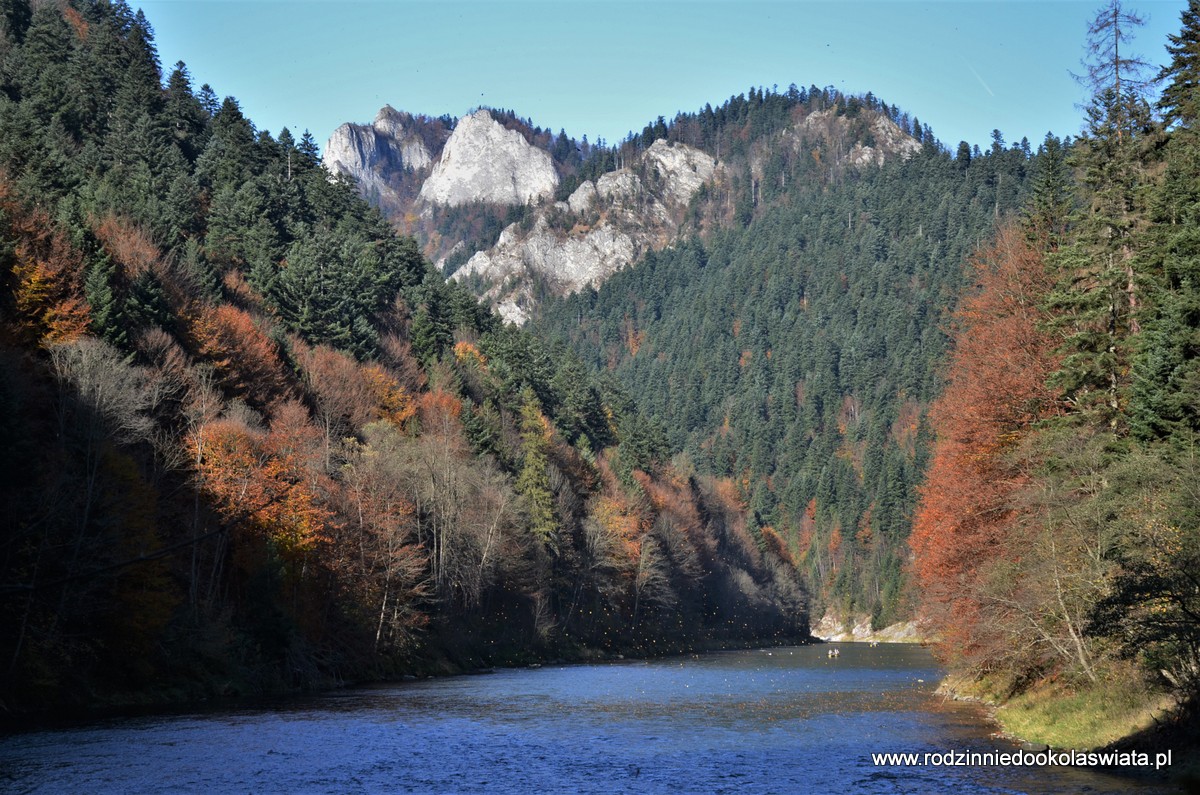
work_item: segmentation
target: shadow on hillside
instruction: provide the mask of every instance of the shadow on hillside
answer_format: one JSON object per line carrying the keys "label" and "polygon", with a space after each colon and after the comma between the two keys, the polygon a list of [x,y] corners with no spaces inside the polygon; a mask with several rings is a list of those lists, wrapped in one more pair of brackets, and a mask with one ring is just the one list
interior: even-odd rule
{"label": "shadow on hillside", "polygon": [[1159,752],[1172,752],[1172,782],[1179,785],[1183,792],[1200,794],[1200,696],[1195,696],[1184,702],[1166,717],[1156,720],[1152,726],[1116,742],[1104,749],[1137,751],[1150,754],[1152,759]]}

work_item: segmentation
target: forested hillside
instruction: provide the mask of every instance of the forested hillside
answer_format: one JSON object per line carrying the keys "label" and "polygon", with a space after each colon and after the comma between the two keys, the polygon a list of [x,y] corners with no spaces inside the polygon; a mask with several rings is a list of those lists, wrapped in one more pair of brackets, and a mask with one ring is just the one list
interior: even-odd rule
{"label": "forested hillside", "polygon": [[[548,304],[532,330],[562,339],[588,364],[619,379],[650,418],[663,424],[680,466],[730,480],[749,513],[749,527],[756,538],[780,537],[806,573],[822,609],[872,616],[876,627],[914,615],[905,573],[912,513],[928,453],[926,410],[939,391],[947,322],[962,282],[962,260],[1020,205],[1039,160],[1025,141],[1007,147],[998,131],[986,153],[964,144],[951,156],[919,122],[871,97],[846,97],[829,90],[792,88],[787,94],[755,91],[648,132],[721,149],[730,175],[723,189],[706,191],[692,204],[693,228],[698,234],[614,276],[599,288]],[[922,142],[907,158],[894,153],[879,167],[862,147],[885,147],[876,138],[884,118]],[[809,137],[795,147],[797,129]]]}
{"label": "forested hillside", "polygon": [[1085,132],[1067,151],[1048,151],[1020,221],[1008,223],[973,256],[973,283],[956,315],[947,387],[929,414],[936,439],[928,479],[922,487],[912,543],[924,609],[956,668],[987,679],[995,695],[1008,698],[1047,680],[1078,696],[1072,708],[1085,712],[1089,702],[1110,704],[1096,723],[1094,736],[1119,735],[1128,713],[1136,718],[1151,694],[1164,689],[1192,703],[1200,686],[1200,473],[1196,459],[1200,373],[1200,240],[1200,171],[1200,3],[1190,2],[1180,34],[1170,37],[1160,99],[1152,105],[1146,69],[1130,54],[1139,19],[1114,3],[1096,15],[1089,42],[1091,95]]}
{"label": "forested hillside", "polygon": [[806,635],[806,600],[788,546],[745,520],[738,491],[729,481],[663,463],[670,449],[661,430],[610,377],[594,378],[576,357],[499,322],[460,287],[447,284],[347,183],[322,171],[312,137],[257,130],[235,101],[194,83],[183,63],[162,75],[149,22],[122,2],[0,4],[0,517],[0,703],[10,711],[272,691],[453,666],[630,650],[649,653],[699,644]]}

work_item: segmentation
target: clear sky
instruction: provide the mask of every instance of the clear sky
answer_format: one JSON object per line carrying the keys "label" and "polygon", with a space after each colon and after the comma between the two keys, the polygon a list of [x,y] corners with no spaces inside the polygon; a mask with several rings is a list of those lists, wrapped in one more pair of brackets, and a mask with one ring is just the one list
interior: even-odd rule
{"label": "clear sky", "polygon": [[[952,148],[960,139],[983,146],[997,127],[1010,143],[1026,136],[1036,145],[1049,130],[1061,135],[1079,133],[1084,90],[1068,75],[1079,67],[1088,22],[1103,2],[1076,0],[958,0],[843,2],[686,0],[512,2],[500,0],[329,2],[322,0],[145,0],[139,4],[153,26],[164,71],[180,59],[187,63],[196,87],[207,81],[220,96],[234,95],[259,129],[310,131],[322,146],[333,129],[345,121],[369,122],[384,103],[414,113],[459,116],[480,105],[511,109],[542,127],[614,142],[656,118],[720,103],[752,86],[833,86],[847,93],[872,93],[929,124],[937,137]],[[1133,0],[1126,5],[1149,18],[1133,49],[1156,64],[1165,58],[1166,34],[1178,32],[1185,0]]]}

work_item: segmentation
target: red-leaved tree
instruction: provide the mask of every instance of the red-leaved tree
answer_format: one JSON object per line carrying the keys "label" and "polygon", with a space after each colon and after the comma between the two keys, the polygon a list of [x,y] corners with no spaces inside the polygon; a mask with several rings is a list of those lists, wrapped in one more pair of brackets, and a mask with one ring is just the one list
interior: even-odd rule
{"label": "red-leaved tree", "polygon": [[931,408],[930,417],[936,438],[931,464],[920,497],[910,542],[915,557],[913,567],[922,596],[923,612],[932,629],[944,639],[946,652],[958,659],[977,662],[989,658],[989,644],[1001,641],[989,635],[984,579],[991,565],[1012,551],[1011,537],[1018,517],[1014,499],[1029,480],[1011,453],[1035,422],[1058,411],[1055,392],[1045,384],[1056,367],[1055,340],[1045,327],[1041,300],[1051,284],[1040,253],[1014,225],[1000,228],[993,243],[979,250],[972,259],[975,287],[956,312],[953,331],[954,347],[944,392]]}

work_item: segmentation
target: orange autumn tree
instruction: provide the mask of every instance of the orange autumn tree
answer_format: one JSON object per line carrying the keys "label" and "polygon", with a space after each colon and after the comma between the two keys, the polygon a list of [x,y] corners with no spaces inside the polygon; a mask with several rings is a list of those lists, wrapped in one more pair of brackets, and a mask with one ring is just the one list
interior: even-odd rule
{"label": "orange autumn tree", "polygon": [[197,354],[212,365],[222,386],[229,394],[243,398],[256,408],[264,408],[286,396],[290,391],[284,366],[278,355],[277,346],[248,313],[230,304],[202,305],[197,308],[189,329],[192,344]]}
{"label": "orange autumn tree", "polygon": [[15,241],[12,252],[13,301],[23,334],[38,342],[50,344],[69,342],[87,333],[92,311],[83,292],[84,265],[83,257],[71,244],[66,235],[55,228],[48,216],[42,211],[26,211],[10,199],[7,187],[0,176],[0,217],[11,217],[11,234]]}
{"label": "orange autumn tree", "polygon": [[417,410],[411,394],[401,385],[400,381],[381,365],[373,363],[363,366],[362,372],[371,394],[374,398],[379,419],[387,421],[398,427],[403,428],[409,420],[415,416]]}
{"label": "orange autumn tree", "polygon": [[244,540],[255,539],[272,542],[286,558],[299,556],[322,541],[331,515],[319,502],[311,476],[295,441],[296,433],[266,433],[237,419],[221,418],[203,427],[204,444],[198,472],[201,489],[219,515]]}
{"label": "orange autumn tree", "polygon": [[968,660],[987,655],[985,581],[989,567],[1014,546],[1008,543],[1019,515],[1013,500],[1029,479],[1011,454],[1035,422],[1057,412],[1056,393],[1046,385],[1047,378],[1056,368],[1055,341],[1045,329],[1041,300],[1051,284],[1041,255],[1016,226],[1000,228],[993,243],[975,254],[972,263],[976,287],[955,313],[954,346],[943,394],[932,406],[929,417],[936,436],[930,468],[922,487],[910,542],[924,615],[950,654]]}

